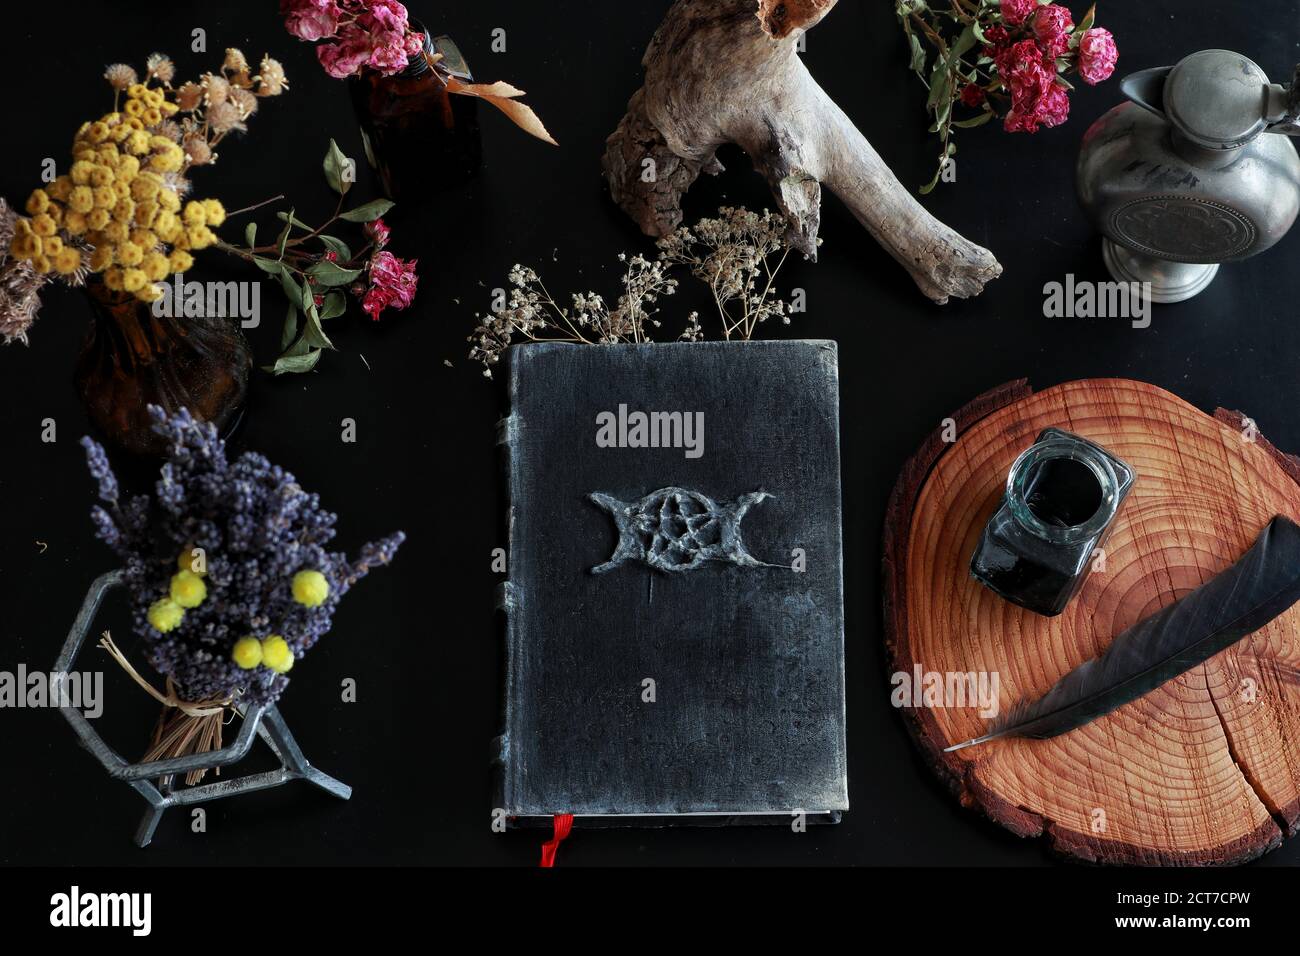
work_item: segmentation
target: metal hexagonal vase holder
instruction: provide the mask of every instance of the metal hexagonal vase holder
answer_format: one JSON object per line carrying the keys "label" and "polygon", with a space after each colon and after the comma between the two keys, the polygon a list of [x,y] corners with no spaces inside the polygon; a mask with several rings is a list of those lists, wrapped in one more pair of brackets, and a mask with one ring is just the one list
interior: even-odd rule
{"label": "metal hexagonal vase holder", "polygon": [[[149,845],[164,811],[170,807],[197,804],[236,795],[276,787],[295,780],[304,780],[343,800],[350,799],[352,788],[310,766],[275,706],[256,705],[236,708],[243,720],[240,731],[231,745],[207,753],[141,763],[129,763],[108,745],[86,719],[65,697],[60,702],[60,711],[76,733],[81,744],[94,755],[114,779],[124,780],[150,804],[137,830],[134,841],[141,847]],[[56,663],[54,674],[70,674],[107,592],[124,585],[124,572],[114,571],[102,575],[92,584]],[[213,770],[235,764],[247,755],[256,736],[260,736],[282,764],[280,769],[177,790],[174,783],[176,777],[197,770]]]}

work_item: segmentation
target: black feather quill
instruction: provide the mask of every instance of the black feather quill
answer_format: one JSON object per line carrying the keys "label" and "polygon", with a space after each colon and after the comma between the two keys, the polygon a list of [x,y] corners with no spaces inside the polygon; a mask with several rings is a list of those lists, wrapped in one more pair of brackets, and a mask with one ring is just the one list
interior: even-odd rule
{"label": "black feather quill", "polygon": [[1118,635],[1104,653],[1072,670],[1038,701],[1016,707],[986,735],[946,748],[949,752],[1003,737],[1051,738],[1077,728],[1144,695],[1268,624],[1300,601],[1300,528],[1286,517],[1278,516],[1266,527],[1249,551],[1232,567],[1184,597]]}

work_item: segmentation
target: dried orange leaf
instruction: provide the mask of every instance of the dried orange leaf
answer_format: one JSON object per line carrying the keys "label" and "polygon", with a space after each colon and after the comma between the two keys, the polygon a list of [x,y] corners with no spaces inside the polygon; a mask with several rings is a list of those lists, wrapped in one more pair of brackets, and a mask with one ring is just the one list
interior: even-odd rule
{"label": "dried orange leaf", "polygon": [[488,102],[504,113],[509,119],[526,132],[548,143],[558,146],[557,142],[549,133],[540,119],[531,108],[515,99],[526,94],[505,81],[499,81],[489,84],[466,84],[451,76],[447,80],[447,89],[451,93],[478,97]]}

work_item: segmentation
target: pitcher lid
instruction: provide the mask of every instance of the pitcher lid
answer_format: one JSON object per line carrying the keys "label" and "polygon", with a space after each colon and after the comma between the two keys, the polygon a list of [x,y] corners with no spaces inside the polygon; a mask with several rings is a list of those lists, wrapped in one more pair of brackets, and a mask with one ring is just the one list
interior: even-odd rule
{"label": "pitcher lid", "polygon": [[1186,57],[1169,74],[1163,90],[1164,111],[1171,123],[1195,144],[1211,149],[1233,149],[1251,141],[1267,129],[1271,85],[1267,75],[1259,66],[1244,56],[1227,50],[1205,50]]}

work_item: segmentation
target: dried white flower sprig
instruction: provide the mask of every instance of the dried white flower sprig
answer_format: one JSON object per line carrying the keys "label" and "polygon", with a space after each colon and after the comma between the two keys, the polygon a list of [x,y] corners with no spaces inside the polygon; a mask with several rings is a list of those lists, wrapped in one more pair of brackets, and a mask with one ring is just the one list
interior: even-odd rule
{"label": "dried white flower sprig", "polygon": [[[786,240],[787,223],[784,217],[765,209],[761,215],[742,208],[722,207],[717,218],[703,219],[660,240],[657,259],[621,254],[623,291],[613,309],[598,292],[573,294],[568,309],[556,302],[535,270],[517,264],[507,276],[511,287],[505,303],[487,315],[477,315],[479,324],[469,338],[469,359],[483,363],[486,378],[507,347],[518,342],[567,342],[577,344],[649,343],[662,324],[656,317],[660,298],[675,294],[679,282],[669,274],[675,266],[684,265],[711,290],[719,317],[721,338],[750,340],[763,322],[776,318],[789,325],[789,306],[779,295],[774,282],[791,249]],[[677,341],[699,341],[705,338],[698,312],[688,314]]]}

